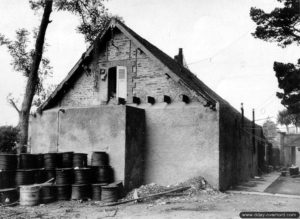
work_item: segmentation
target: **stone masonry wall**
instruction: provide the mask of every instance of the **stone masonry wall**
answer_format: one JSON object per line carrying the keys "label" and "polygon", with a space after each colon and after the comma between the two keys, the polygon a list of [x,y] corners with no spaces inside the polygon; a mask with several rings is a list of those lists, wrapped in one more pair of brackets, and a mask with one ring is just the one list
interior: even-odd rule
{"label": "stone masonry wall", "polygon": [[155,98],[157,102],[162,102],[164,94],[170,96],[172,101],[176,102],[180,100],[182,94],[189,96],[192,101],[198,101],[201,97],[193,97],[189,89],[168,77],[169,71],[161,62],[150,57],[122,33],[116,31],[111,39],[101,46],[93,55],[93,60],[89,65],[91,71],[88,75],[86,72],[82,72],[79,78],[66,93],[62,98],[60,102],[57,106],[70,107],[79,107],[94,106],[107,103],[108,99],[108,77],[106,76],[100,75],[100,69],[106,69],[107,72],[109,68],[119,66],[127,66],[127,102],[132,104],[132,97],[136,96],[140,98],[142,103],[147,102],[147,96],[151,96]]}
{"label": "stone masonry wall", "polygon": [[75,107],[80,106],[82,107],[86,106],[97,105],[100,103],[99,100],[99,95],[96,89],[94,89],[94,79],[93,75],[88,75],[84,73],[83,73],[79,79],[78,79],[73,88],[66,93],[64,97],[60,102],[60,106],[64,107],[67,106],[71,106]]}

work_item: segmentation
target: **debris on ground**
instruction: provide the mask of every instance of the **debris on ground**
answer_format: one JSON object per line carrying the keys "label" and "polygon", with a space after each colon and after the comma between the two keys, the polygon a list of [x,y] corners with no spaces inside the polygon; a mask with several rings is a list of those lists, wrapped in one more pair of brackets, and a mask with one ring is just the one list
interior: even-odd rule
{"label": "debris on ground", "polygon": [[[126,200],[119,200],[118,202],[114,202],[102,205],[102,207],[105,206],[114,206],[122,204],[124,204],[132,202],[144,201],[144,200],[148,199],[148,200],[156,198],[172,193],[177,192],[184,191],[191,188],[190,186],[186,187],[181,187],[173,189],[163,192],[152,194],[144,197],[138,197],[139,196],[137,194],[137,190],[134,190],[132,199]],[[137,197],[139,198],[134,198],[135,197]]]}
{"label": "debris on ground", "polygon": [[178,186],[190,186],[191,188],[185,192],[189,195],[189,196],[202,194],[203,192],[211,194],[218,193],[218,191],[213,188],[203,177],[195,177],[179,184]]}
{"label": "debris on ground", "polygon": [[[166,186],[159,185],[155,183],[151,183],[146,185],[143,185],[138,188],[135,189],[128,193],[126,197],[121,200],[121,201],[125,201],[134,199],[137,197],[145,197],[150,196],[154,194],[165,192],[174,189],[182,187],[190,187],[189,189],[175,193],[163,195],[164,197],[171,198],[179,198],[182,196],[187,197],[196,196],[202,194],[214,194],[219,193],[217,190],[213,189],[214,188],[210,185],[208,183],[204,178],[200,176],[201,177],[195,177],[183,182],[172,185]],[[152,197],[143,200],[150,201],[158,198],[156,197]]]}
{"label": "debris on ground", "polygon": [[[62,216],[67,216],[71,218],[75,218],[79,215],[78,207],[83,208],[92,209],[96,207],[98,208],[97,213],[102,215],[104,217],[115,217],[118,212],[119,207],[117,208],[111,206],[132,202],[136,199],[140,199],[136,203],[139,201],[146,202],[149,204],[146,208],[167,206],[176,203],[193,203],[205,204],[221,197],[219,192],[213,189],[203,177],[195,177],[184,182],[168,186],[164,186],[153,183],[141,186],[131,191],[126,197],[111,205],[106,205],[100,201],[89,201],[80,203],[80,201],[64,201],[51,203],[47,205],[40,205],[33,207],[28,207],[20,206],[16,208],[4,207],[0,209],[0,218],[14,217],[27,218],[46,218],[50,217],[48,209],[52,209],[51,214],[54,214]],[[101,212],[98,207],[106,207],[101,209]]]}
{"label": "debris on ground", "polygon": [[145,185],[143,185],[138,188],[135,189],[128,193],[126,197],[122,200],[128,200],[135,199],[137,197],[146,197],[150,195],[166,191],[170,189],[170,188],[153,183]]}

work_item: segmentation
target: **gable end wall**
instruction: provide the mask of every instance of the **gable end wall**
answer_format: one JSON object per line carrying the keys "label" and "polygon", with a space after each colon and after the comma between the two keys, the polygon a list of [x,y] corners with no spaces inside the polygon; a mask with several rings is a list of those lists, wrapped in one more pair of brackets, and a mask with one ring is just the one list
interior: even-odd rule
{"label": "gable end wall", "polygon": [[92,72],[80,72],[81,75],[69,89],[65,93],[65,94],[56,105],[56,107],[80,107],[95,106],[107,103],[107,77],[103,81],[100,74],[100,68],[107,68],[118,66],[127,66],[127,102],[132,104],[132,97],[136,96],[140,98],[142,103],[147,103],[147,96],[151,96],[155,98],[157,102],[162,102],[164,94],[170,96],[172,101],[175,102],[181,101],[181,95],[184,94],[190,97],[191,101],[204,102],[202,98],[194,95],[192,91],[184,86],[176,82],[165,74],[170,74],[170,70],[159,61],[149,57],[128,38],[124,34],[119,32],[113,36],[113,40],[109,40],[105,45],[98,50],[98,52],[93,54],[93,61],[88,65]]}

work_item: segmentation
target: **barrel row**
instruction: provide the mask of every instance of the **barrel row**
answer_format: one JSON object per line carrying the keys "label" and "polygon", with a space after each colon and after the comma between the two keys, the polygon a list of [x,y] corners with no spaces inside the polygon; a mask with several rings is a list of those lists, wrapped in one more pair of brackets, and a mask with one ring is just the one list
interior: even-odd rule
{"label": "barrel row", "polygon": [[16,188],[0,189],[0,204],[9,204],[17,202],[19,199],[21,205],[30,206],[39,205],[37,204],[43,203],[45,204],[61,200],[84,200],[91,199],[95,201],[110,202],[115,202],[119,199],[122,192],[120,186],[112,184],[111,185],[103,184],[82,184],[78,185],[75,184],[71,185],[47,185],[42,187],[34,186],[24,186],[20,188],[20,194]]}
{"label": "barrel row", "polygon": [[103,184],[74,184],[70,185],[49,185],[41,187],[38,191],[35,187],[21,187],[20,192],[20,204],[25,205],[32,206],[41,203],[47,204],[56,201],[66,200],[64,201],[73,200],[86,200],[90,199],[95,201],[110,202],[116,202],[121,196],[121,189],[118,185],[110,184],[111,185]]}
{"label": "barrel row", "polygon": [[[0,153],[0,170],[30,169],[44,168],[49,169],[61,168],[80,167],[87,167],[87,154],[82,153],[66,152],[58,153],[34,154],[26,154],[28,153],[18,155],[14,154],[4,154]],[[109,165],[109,158],[107,152],[93,152],[91,162],[91,166],[105,166]]]}
{"label": "barrel row", "polygon": [[[48,203],[57,200],[72,200],[86,199],[101,200],[105,202],[115,202],[120,196],[121,188],[116,184],[112,184],[114,177],[113,170],[109,164],[109,158],[107,152],[93,152],[91,162],[91,166],[87,166],[87,154],[68,152],[62,153],[30,154],[10,155],[12,154],[0,154],[0,203],[9,201],[10,203],[20,197],[20,205],[35,205],[39,203]],[[36,184],[42,183],[53,178],[56,180],[54,185],[49,185],[39,188]],[[18,191],[16,187],[20,187],[20,192],[15,192]]]}
{"label": "barrel row", "polygon": [[56,184],[62,184],[60,185],[69,184],[80,184],[101,183],[109,183],[113,182],[114,177],[113,170],[110,166],[100,166],[98,167],[81,168],[75,169],[56,169]]}
{"label": "barrel row", "polygon": [[60,153],[56,153],[36,154],[18,154],[20,155],[12,154],[0,154],[0,170],[6,170],[27,169],[37,169],[41,168],[50,169],[60,168],[83,167],[87,167],[87,154],[81,153],[65,152]]}
{"label": "barrel row", "polygon": [[46,186],[42,187],[39,194],[40,202],[45,203],[49,203],[58,200],[86,200],[91,199],[95,201],[111,202],[115,202],[120,198],[122,193],[121,188],[117,185],[111,184],[109,185],[105,183],[95,184],[82,184],[62,185]]}
{"label": "barrel row", "polygon": [[28,170],[4,171],[0,171],[0,189],[7,188],[17,187],[22,185],[26,185],[37,184],[45,182],[53,178],[55,179],[57,185],[74,184],[80,184],[103,183],[109,183],[113,182],[114,177],[113,170],[110,166],[101,166],[97,167],[81,168],[76,169],[70,168],[66,168],[51,170],[42,169]]}

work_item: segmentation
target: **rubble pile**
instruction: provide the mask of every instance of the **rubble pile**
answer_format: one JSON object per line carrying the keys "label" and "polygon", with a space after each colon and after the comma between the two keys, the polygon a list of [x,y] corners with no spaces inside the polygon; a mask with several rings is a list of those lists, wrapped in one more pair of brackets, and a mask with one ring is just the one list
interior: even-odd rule
{"label": "rubble pile", "polygon": [[126,197],[121,200],[130,200],[134,199],[138,197],[146,197],[150,195],[156,194],[162,192],[168,191],[170,188],[171,187],[163,186],[153,183],[151,183],[149,184],[140,186],[139,188],[134,189],[126,195]]}
{"label": "rubble pile", "polygon": [[203,177],[199,176],[200,177],[195,177],[188,180],[177,185],[177,186],[182,187],[186,186],[190,186],[191,188],[183,192],[186,194],[192,196],[192,195],[196,195],[200,194],[205,190],[206,192],[210,192],[212,193],[217,191],[213,189],[213,188]]}
{"label": "rubble pile", "polygon": [[[210,185],[207,182],[203,177],[199,176],[200,177],[195,177],[183,182],[177,184],[165,186],[159,185],[154,183],[146,184],[148,185],[143,185],[138,188],[133,190],[127,194],[127,195],[123,200],[122,198],[123,201],[127,200],[131,200],[137,198],[145,197],[174,189],[184,187],[190,187],[189,189],[175,193],[173,193],[174,196],[178,195],[179,196],[194,196],[199,195],[204,193],[209,194],[215,194],[219,192],[216,190]],[[150,200],[154,198],[148,198],[150,199],[146,199],[146,200]]]}

